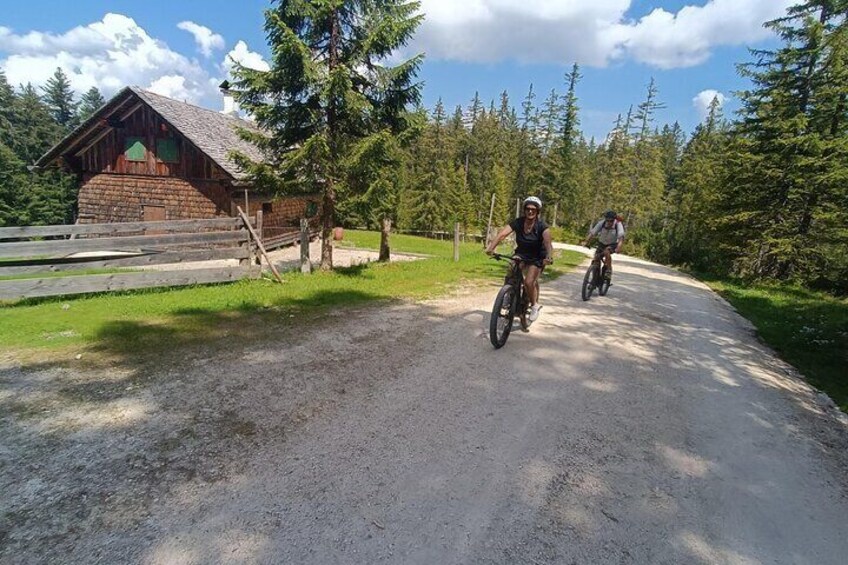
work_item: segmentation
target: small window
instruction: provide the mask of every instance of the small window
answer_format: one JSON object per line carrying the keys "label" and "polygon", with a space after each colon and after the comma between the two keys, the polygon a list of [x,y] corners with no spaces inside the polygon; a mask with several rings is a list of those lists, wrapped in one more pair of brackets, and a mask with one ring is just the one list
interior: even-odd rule
{"label": "small window", "polygon": [[167,139],[157,139],[156,144],[156,150],[157,158],[163,162],[172,163],[179,163],[179,151],[177,146],[176,139],[169,138]]}
{"label": "small window", "polygon": [[127,160],[132,161],[146,161],[146,148],[141,137],[127,137],[125,143],[125,155]]}
{"label": "small window", "polygon": [[263,214],[269,214],[273,212],[273,204],[270,202],[264,202],[262,205],[262,210]]}
{"label": "small window", "polygon": [[315,216],[318,211],[318,207],[317,203],[313,201],[308,201],[306,208],[306,217],[310,218]]}

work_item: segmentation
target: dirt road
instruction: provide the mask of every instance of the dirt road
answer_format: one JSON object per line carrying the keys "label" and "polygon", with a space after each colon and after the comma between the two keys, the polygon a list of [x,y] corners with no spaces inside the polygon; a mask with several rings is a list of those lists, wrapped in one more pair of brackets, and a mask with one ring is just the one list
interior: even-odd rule
{"label": "dirt road", "polygon": [[494,290],[427,303],[365,309],[326,319],[305,333],[284,332],[266,342],[230,352],[196,352],[159,371],[129,364],[84,372],[61,365],[24,369],[8,363],[1,371],[3,423],[0,433],[0,561],[7,563],[606,563],[844,563],[848,550],[848,422],[757,341],[748,324],[703,285],[666,268],[621,257],[609,296],[581,302],[578,271],[543,287],[543,313],[528,335],[515,331],[503,349],[494,351],[485,333]]}

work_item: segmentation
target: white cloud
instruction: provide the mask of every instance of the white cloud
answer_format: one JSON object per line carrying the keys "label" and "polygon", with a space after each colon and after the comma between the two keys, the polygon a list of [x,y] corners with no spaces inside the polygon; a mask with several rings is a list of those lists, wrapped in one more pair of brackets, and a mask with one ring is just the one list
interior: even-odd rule
{"label": "white cloud", "polygon": [[220,35],[212,32],[212,30],[206,27],[190,21],[183,21],[176,26],[180,29],[188,32],[193,35],[198,48],[203,55],[208,58],[212,55],[213,50],[223,49],[225,45],[224,38]]}
{"label": "white cloud", "polygon": [[100,21],[75,28],[63,34],[53,34],[34,31],[18,36],[7,28],[0,28],[0,66],[11,84],[16,85],[30,82],[37,86],[45,83],[59,66],[65,71],[74,90],[79,94],[96,85],[107,98],[121,88],[130,85],[155,88],[164,93],[168,92],[181,99],[196,103],[217,101],[219,94],[215,86],[219,81],[194,60],[172,50],[162,41],[152,37],[131,18],[118,14],[109,13]]}
{"label": "white cloud", "polygon": [[233,68],[234,63],[238,63],[246,67],[257,70],[264,71],[270,70],[270,66],[264,59],[261,54],[250,51],[246,43],[242,39],[236,43],[234,48],[229,52],[222,63],[222,68],[228,75]]}
{"label": "white cloud", "polygon": [[725,96],[720,92],[713,89],[707,89],[697,94],[692,100],[693,105],[698,112],[700,119],[702,120],[706,118],[709,112],[709,107],[714,99],[718,99],[719,108],[723,106],[725,101]]}
{"label": "white cloud", "polygon": [[675,13],[657,9],[637,21],[628,20],[626,15],[633,0],[466,0],[461,3],[451,0],[422,0],[422,10],[427,16],[408,52],[425,51],[430,59],[447,59],[474,62],[488,62],[510,59],[526,62],[577,62],[592,66],[604,66],[616,59],[628,58],[662,68],[690,66],[703,62],[715,47],[756,42],[769,34],[762,26],[763,22],[781,15],[797,0],[708,0],[700,6],[685,6]]}

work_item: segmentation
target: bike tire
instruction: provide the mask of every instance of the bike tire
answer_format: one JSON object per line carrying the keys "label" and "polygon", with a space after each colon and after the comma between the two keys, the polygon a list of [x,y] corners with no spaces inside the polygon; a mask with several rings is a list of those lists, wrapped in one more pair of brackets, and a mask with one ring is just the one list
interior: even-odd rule
{"label": "bike tire", "polygon": [[603,267],[601,274],[601,283],[598,287],[599,295],[604,297],[608,292],[611,281],[606,278],[606,267]]}
{"label": "bike tire", "polygon": [[590,265],[584,277],[583,282],[581,293],[583,301],[588,301],[590,298],[595,288],[594,281],[595,268],[594,265]]}
{"label": "bike tire", "polygon": [[490,320],[490,330],[489,332],[490,340],[495,349],[499,349],[505,345],[511,331],[515,313],[514,300],[515,302],[514,289],[511,285],[504,285],[500,290],[494,302]]}

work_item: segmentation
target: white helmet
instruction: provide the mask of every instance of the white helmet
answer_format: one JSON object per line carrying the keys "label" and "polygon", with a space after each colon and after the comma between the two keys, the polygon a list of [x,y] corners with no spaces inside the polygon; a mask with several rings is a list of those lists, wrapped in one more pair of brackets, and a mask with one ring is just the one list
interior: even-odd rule
{"label": "white helmet", "polygon": [[542,202],[539,198],[534,196],[530,196],[525,199],[523,203],[524,207],[528,204],[532,204],[536,206],[540,211],[542,207]]}

